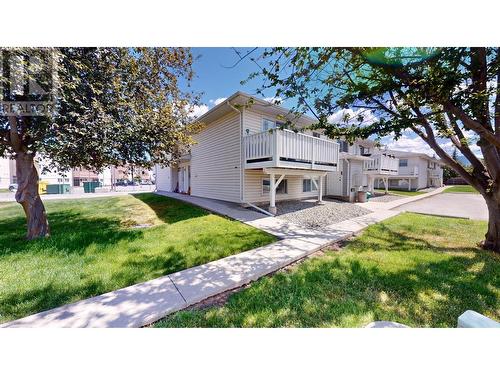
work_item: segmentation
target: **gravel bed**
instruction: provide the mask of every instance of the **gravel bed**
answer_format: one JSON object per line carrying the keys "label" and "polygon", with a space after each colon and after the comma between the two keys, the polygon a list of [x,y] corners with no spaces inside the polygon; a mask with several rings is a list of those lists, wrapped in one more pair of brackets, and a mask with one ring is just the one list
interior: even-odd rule
{"label": "gravel bed", "polygon": [[277,215],[280,219],[306,227],[316,229],[323,228],[329,225],[371,213],[371,211],[354,204],[335,200],[325,200],[323,204],[319,204],[313,200],[305,200],[301,201],[276,202],[277,211]]}
{"label": "gravel bed", "polygon": [[389,202],[401,199],[406,198],[406,196],[397,195],[387,194],[388,195],[383,194],[381,195],[376,195],[371,197],[370,200],[370,201],[377,202]]}

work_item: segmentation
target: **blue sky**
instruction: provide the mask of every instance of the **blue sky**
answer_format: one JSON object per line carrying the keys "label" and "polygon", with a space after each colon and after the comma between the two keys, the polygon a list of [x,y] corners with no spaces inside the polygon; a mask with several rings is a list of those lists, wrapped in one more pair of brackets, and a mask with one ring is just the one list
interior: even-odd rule
{"label": "blue sky", "polygon": [[[248,75],[257,70],[257,66],[247,58],[243,60],[235,67],[231,67],[238,61],[238,57],[232,48],[192,48],[193,56],[199,56],[194,65],[196,76],[193,82],[192,87],[195,91],[204,92],[203,102],[208,105],[210,100],[214,100],[218,98],[227,97],[239,90],[253,94],[258,86],[259,81],[255,80],[253,83],[243,86],[239,83],[248,77]],[[245,48],[238,48],[238,51],[245,51]]]}
{"label": "blue sky", "polygon": [[[195,77],[193,80],[191,87],[194,91],[203,93],[202,100],[203,105],[196,108],[195,115],[200,115],[207,111],[214,106],[237,91],[243,91],[251,94],[255,94],[255,90],[262,84],[261,78],[257,78],[243,85],[239,83],[246,79],[251,73],[257,71],[258,67],[248,58],[241,61],[235,66],[239,59],[238,56],[232,48],[192,48],[193,55],[197,58],[194,63]],[[390,149],[426,153],[433,156],[434,151],[422,140],[418,136],[412,132],[406,132],[403,137],[396,141],[391,137],[384,137],[381,142],[387,145]],[[439,142],[445,150],[451,153],[453,148],[450,140],[444,139]],[[241,54],[252,49],[251,47],[245,49],[241,47],[237,49]],[[269,91],[264,94],[269,97],[273,96],[274,92]],[[473,150],[478,154],[477,146],[474,145]],[[257,57],[259,53],[255,53],[251,56]],[[282,103],[283,107],[287,107],[286,103]]]}

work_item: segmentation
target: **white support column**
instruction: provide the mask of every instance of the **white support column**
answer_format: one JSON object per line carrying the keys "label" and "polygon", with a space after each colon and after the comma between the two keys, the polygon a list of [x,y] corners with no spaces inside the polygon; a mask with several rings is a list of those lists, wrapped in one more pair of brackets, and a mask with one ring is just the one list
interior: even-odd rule
{"label": "white support column", "polygon": [[275,215],[277,212],[275,204],[276,187],[275,178],[275,174],[271,173],[273,174],[270,174],[270,201],[269,212]]}
{"label": "white support column", "polygon": [[320,176],[319,180],[318,193],[318,203],[322,203],[323,202],[322,198],[323,194],[323,176]]}
{"label": "white support column", "polygon": [[384,180],[385,192],[386,195],[388,192],[388,178],[387,176]]}
{"label": "white support column", "polygon": [[408,179],[408,191],[411,191],[411,179]]}
{"label": "white support column", "polygon": [[368,176],[368,189],[372,195],[373,193],[374,195],[374,180],[375,180],[373,176],[369,175]]}

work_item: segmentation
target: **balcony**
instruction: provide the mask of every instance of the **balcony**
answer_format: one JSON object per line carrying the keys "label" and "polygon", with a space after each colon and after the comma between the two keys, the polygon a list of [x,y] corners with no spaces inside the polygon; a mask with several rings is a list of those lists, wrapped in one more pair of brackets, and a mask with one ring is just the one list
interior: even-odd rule
{"label": "balcony", "polygon": [[391,155],[381,154],[370,155],[371,160],[364,161],[363,171],[367,174],[376,175],[398,175],[399,167],[399,159]]}
{"label": "balcony", "polygon": [[243,137],[245,164],[245,169],[267,168],[272,167],[305,169],[327,171],[336,171],[339,158],[339,144],[335,142],[306,135],[288,130],[273,130],[254,134]]}
{"label": "balcony", "polygon": [[430,178],[442,178],[443,176],[443,170],[441,169],[428,169],[428,174]]}

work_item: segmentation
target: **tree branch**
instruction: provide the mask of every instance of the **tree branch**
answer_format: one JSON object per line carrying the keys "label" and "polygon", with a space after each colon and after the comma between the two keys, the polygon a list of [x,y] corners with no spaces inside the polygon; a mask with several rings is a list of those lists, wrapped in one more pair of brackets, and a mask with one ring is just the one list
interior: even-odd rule
{"label": "tree branch", "polygon": [[495,134],[496,136],[500,136],[500,85],[500,48],[496,49],[497,54],[496,58],[497,64],[496,87],[496,92],[494,106],[494,116]]}
{"label": "tree branch", "polygon": [[427,119],[423,116],[419,108],[413,106],[412,109],[420,119],[420,122],[426,131],[426,137],[422,137],[421,132],[416,132],[436,153],[441,159],[444,162],[460,174],[470,185],[475,187],[479,191],[484,194],[486,194],[486,188],[488,187],[482,184],[478,183],[478,179],[474,178],[470,173],[466,171],[464,167],[450,157],[439,145],[434,135],[432,127],[429,123]]}
{"label": "tree branch", "polygon": [[476,121],[471,119],[462,109],[457,107],[450,102],[446,102],[443,106],[446,112],[451,113],[464,124],[465,127],[477,133],[481,137],[485,140],[494,145],[500,148],[500,138],[494,134],[480,123]]}
{"label": "tree branch", "polygon": [[8,116],[8,117],[10,128],[9,137],[10,135],[10,144],[14,150],[16,152],[20,152],[22,149],[22,142],[19,136],[18,129],[18,122],[16,117],[14,116]]}
{"label": "tree branch", "polygon": [[474,154],[470,149],[468,145],[467,140],[453,115],[448,114],[449,119],[453,129],[458,139],[456,144],[452,136],[452,141],[462,154],[470,161],[471,165],[479,171],[485,172],[484,166]]}

